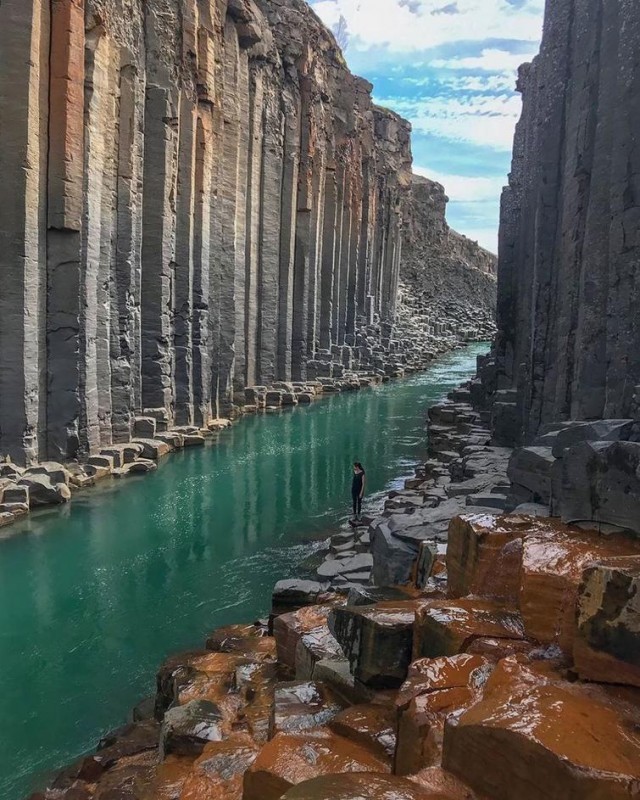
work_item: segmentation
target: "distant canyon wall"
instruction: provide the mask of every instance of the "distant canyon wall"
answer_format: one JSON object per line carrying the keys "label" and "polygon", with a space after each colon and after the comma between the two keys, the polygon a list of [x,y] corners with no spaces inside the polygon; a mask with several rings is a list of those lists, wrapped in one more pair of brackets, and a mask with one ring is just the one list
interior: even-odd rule
{"label": "distant canyon wall", "polygon": [[410,200],[405,205],[405,217],[401,279],[412,292],[420,296],[424,302],[440,308],[445,312],[451,305],[481,309],[494,316],[496,304],[497,286],[496,281],[497,257],[478,244],[450,228],[446,220],[447,198],[445,188],[441,184],[418,175],[413,175]]}
{"label": "distant canyon wall", "polygon": [[514,404],[519,441],[530,441],[542,424],[565,419],[628,418],[638,414],[640,367],[640,20],[637,0],[556,0],[548,3],[540,56],[520,69],[519,87],[524,99],[522,117],[517,127],[511,176],[503,196],[500,241],[497,360],[499,389],[515,391],[504,399]]}
{"label": "distant canyon wall", "polygon": [[23,463],[47,457],[66,460],[130,438],[134,416],[149,410],[176,424],[199,424],[228,411],[235,391],[280,379],[305,379],[305,365],[318,350],[344,344],[361,318],[393,318],[400,262],[403,202],[410,189],[410,127],[403,119],[372,104],[370,84],[350,74],[334,39],[302,0],[2,0],[0,7],[0,169],[5,187],[0,217],[0,453]]}

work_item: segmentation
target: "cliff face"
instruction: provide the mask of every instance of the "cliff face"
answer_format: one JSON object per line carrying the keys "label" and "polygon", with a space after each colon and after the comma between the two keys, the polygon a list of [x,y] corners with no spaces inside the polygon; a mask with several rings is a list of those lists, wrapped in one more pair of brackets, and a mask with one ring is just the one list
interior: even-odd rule
{"label": "cliff face", "polygon": [[514,405],[514,440],[530,441],[543,423],[559,420],[634,417],[634,390],[640,382],[640,233],[640,149],[637,142],[640,119],[640,20],[637,4],[631,0],[593,1],[558,0],[547,5],[542,51],[533,63],[521,68],[519,84],[524,100],[522,117],[517,129],[511,177],[503,196],[500,244],[497,363],[499,388],[518,390],[509,399]]}
{"label": "cliff face", "polygon": [[446,220],[447,197],[443,185],[413,174],[411,195],[405,206],[405,218],[401,280],[406,285],[409,295],[418,299],[431,313],[433,317],[445,319],[452,315],[472,323],[480,318],[485,322],[491,322],[495,315],[497,258],[464,236],[451,229]]}
{"label": "cliff face", "polygon": [[7,186],[0,212],[0,451],[23,463],[46,457],[66,459],[130,437],[134,415],[149,410],[176,424],[202,424],[229,408],[235,390],[276,379],[305,379],[305,364],[318,350],[344,344],[360,316],[392,318],[398,280],[403,203],[410,181],[409,124],[372,104],[369,84],[349,73],[333,38],[301,0],[7,0],[0,6],[0,168]]}

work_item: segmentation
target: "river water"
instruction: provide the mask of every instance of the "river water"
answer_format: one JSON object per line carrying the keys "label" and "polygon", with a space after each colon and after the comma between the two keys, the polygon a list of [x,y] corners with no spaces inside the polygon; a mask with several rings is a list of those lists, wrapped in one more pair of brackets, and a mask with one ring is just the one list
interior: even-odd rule
{"label": "river water", "polygon": [[166,459],[154,475],[117,481],[77,496],[69,507],[36,513],[0,543],[0,671],[3,687],[0,697],[0,799],[20,800],[51,771],[93,748],[102,734],[126,721],[129,708],[153,691],[155,671],[169,652],[201,646],[207,633],[221,625],[255,619],[268,613],[271,589],[276,580],[294,575],[296,567],[349,513],[351,461],[362,460],[367,470],[370,508],[425,456],[425,409],[473,373],[477,354],[487,349],[477,344],[442,358],[424,373],[377,388],[337,396],[287,412],[246,419],[221,435],[215,445],[181,452]]}

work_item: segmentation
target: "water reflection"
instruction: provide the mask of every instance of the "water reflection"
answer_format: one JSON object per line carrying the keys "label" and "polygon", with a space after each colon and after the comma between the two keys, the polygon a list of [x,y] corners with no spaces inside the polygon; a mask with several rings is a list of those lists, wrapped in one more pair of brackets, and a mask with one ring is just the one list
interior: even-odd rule
{"label": "water reflection", "polygon": [[475,350],[450,357],[428,375],[374,390],[342,396],[271,417],[249,419],[220,436],[215,446],[181,452],[167,460],[154,475],[112,483],[76,498],[70,507],[35,514],[19,528],[22,535],[0,542],[0,667],[7,690],[0,695],[0,797],[18,798],[26,792],[35,775],[66,762],[93,745],[103,732],[123,721],[129,708],[152,688],[155,669],[169,652],[199,644],[210,629],[232,621],[251,620],[267,612],[273,582],[289,574],[312,551],[314,538],[326,536],[350,511],[351,461],[360,459],[367,468],[369,494],[380,493],[423,456],[424,407],[473,370]]}

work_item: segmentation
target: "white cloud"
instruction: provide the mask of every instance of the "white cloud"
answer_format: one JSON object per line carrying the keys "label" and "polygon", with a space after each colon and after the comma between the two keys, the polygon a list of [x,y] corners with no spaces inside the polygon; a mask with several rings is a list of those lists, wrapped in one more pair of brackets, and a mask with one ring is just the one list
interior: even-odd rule
{"label": "white cloud", "polygon": [[434,59],[429,65],[438,69],[448,69],[472,71],[477,70],[502,73],[515,72],[521,64],[532,59],[534,54],[528,55],[513,53],[504,50],[489,48],[482,50],[481,56],[447,59]]}
{"label": "white cloud", "polygon": [[496,226],[491,227],[479,228],[467,228],[463,231],[461,231],[466,237],[479,243],[484,248],[497,255],[498,247],[498,238]]}
{"label": "white cloud", "polygon": [[426,166],[422,166],[415,164],[414,172],[439,183],[443,185],[451,202],[480,203],[487,201],[494,201],[498,198],[507,179],[501,176],[483,177],[444,173]]}
{"label": "white cloud", "polygon": [[487,147],[496,150],[510,151],[512,149],[514,128],[520,114],[522,100],[516,95],[461,95],[451,97],[411,98],[396,97],[375,99],[381,105],[390,107],[410,120],[415,132],[433,135],[453,141]]}
{"label": "white cloud", "polygon": [[[379,87],[375,101],[400,113],[412,122],[416,143],[415,171],[443,184],[450,199],[448,216],[451,226],[496,253],[499,200],[502,188],[507,180],[514,129],[521,112],[521,98],[514,92],[517,68],[536,54],[541,34],[545,0],[307,0],[330,28],[343,19],[349,31],[350,41],[347,57],[357,70]],[[447,167],[436,170],[440,156]],[[464,174],[467,169],[485,176]],[[486,164],[477,162],[486,153]]]}
{"label": "white cloud", "polygon": [[539,40],[544,0],[526,0],[518,8],[506,0],[460,0],[447,4],[440,0],[417,0],[409,4],[400,0],[320,0],[311,4],[328,26],[334,26],[342,15],[345,20],[355,46],[366,48],[386,46],[393,51],[421,51],[453,42],[464,41],[483,41],[489,39],[508,39],[535,42]]}

